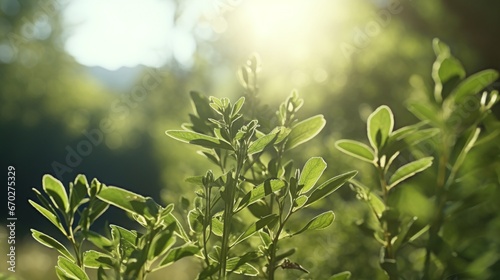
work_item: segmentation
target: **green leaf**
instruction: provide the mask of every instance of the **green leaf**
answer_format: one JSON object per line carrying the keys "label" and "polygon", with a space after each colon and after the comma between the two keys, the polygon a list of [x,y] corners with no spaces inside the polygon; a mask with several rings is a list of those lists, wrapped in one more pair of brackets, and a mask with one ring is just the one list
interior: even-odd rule
{"label": "green leaf", "polygon": [[303,207],[306,207],[319,200],[327,196],[335,191],[343,185],[347,181],[353,178],[357,173],[357,171],[352,171],[339,175],[328,180],[321,185],[317,188],[311,193]]}
{"label": "green leaf", "polygon": [[179,235],[183,240],[187,242],[189,240],[190,240],[182,225],[176,217],[171,213],[169,215],[162,217],[163,223],[163,224],[168,225],[172,223],[174,223],[178,226],[176,228]]}
{"label": "green leaf", "polygon": [[351,272],[347,271],[343,271],[345,272],[338,273],[334,275],[333,275],[327,280],[347,280],[351,278]]}
{"label": "green leaf", "polygon": [[453,170],[457,171],[463,163],[464,162],[467,155],[472,148],[476,142],[479,136],[481,130],[480,128],[476,128],[476,129],[470,131],[464,146],[463,147],[460,152],[453,166]]}
{"label": "green leaf", "polygon": [[288,140],[285,145],[285,149],[288,150],[292,149],[303,143],[307,142],[315,136],[322,130],[326,123],[326,121],[322,115],[317,115],[302,121],[294,125],[289,135],[288,136]]}
{"label": "green leaf", "polygon": [[279,131],[276,131],[261,137],[249,145],[248,152],[247,150],[248,155],[252,155],[256,153],[262,152],[265,148],[274,142],[277,138]]}
{"label": "green leaf", "polygon": [[70,184],[70,199],[69,203],[71,212],[75,212],[80,205],[84,202],[84,198],[85,198],[87,194],[87,190],[89,187],[86,177],[82,174],[79,174],[75,179],[73,183],[74,184]]}
{"label": "green leaf", "polygon": [[491,69],[487,69],[474,74],[470,76],[463,81],[456,87],[452,93],[454,96],[456,103],[461,103],[465,102],[467,97],[479,93],[483,89],[498,79],[499,75],[497,71]]}
{"label": "green leaf", "polygon": [[63,226],[59,220],[60,219],[49,210],[43,207],[35,202],[31,200],[29,200],[29,203],[46,218],[59,229],[62,233],[66,235],[66,232]]}
{"label": "green leaf", "polygon": [[65,271],[60,268],[61,267],[55,266],[56,272],[56,274],[59,280],[74,280],[75,278],[68,276]]}
{"label": "green leaf", "polygon": [[223,222],[216,217],[213,217],[211,221],[211,225],[213,234],[217,236],[222,237],[223,235],[223,226],[224,228]]}
{"label": "green leaf", "polygon": [[433,65],[432,74],[433,79],[435,83],[434,96],[437,102],[441,103],[443,99],[443,96],[449,87],[450,83],[458,81],[464,78],[466,74],[461,63],[457,59],[453,57],[449,54],[439,56],[436,60]]}
{"label": "green leaf", "polygon": [[442,121],[440,117],[439,109],[433,104],[432,104],[425,102],[412,102],[407,105],[409,111],[413,113],[417,118],[423,121],[427,121],[432,123],[434,126],[438,126],[438,127],[442,125]]}
{"label": "green leaf", "polygon": [[57,264],[60,269],[68,276],[74,279],[81,280],[89,280],[89,279],[86,273],[78,266],[73,262],[64,257],[60,256],[59,255]]}
{"label": "green leaf", "polygon": [[230,246],[231,247],[239,243],[253,235],[256,232],[268,225],[276,221],[277,221],[278,217],[276,214],[271,214],[271,215],[264,217],[260,219],[256,222],[251,224],[246,230],[246,231],[241,234]]}
{"label": "green leaf", "polygon": [[309,191],[317,182],[323,173],[327,166],[326,162],[320,157],[313,157],[308,160],[305,164],[300,175],[299,184],[303,186],[299,193],[301,194]]}
{"label": "green leaf", "polygon": [[294,212],[298,209],[302,208],[303,206],[307,201],[308,197],[305,195],[300,195],[294,200],[293,205],[294,205],[292,211]]}
{"label": "green leaf", "polygon": [[229,150],[233,150],[233,147],[229,143],[224,140],[220,139],[210,136],[191,131],[185,130],[170,130],[165,132],[167,135],[179,141],[196,145],[202,146],[206,148],[217,148]]}
{"label": "green leaf", "polygon": [[292,255],[296,252],[296,248],[292,248],[284,252],[279,254],[280,255],[277,255],[275,259],[277,263],[283,260],[283,259],[288,257]]}
{"label": "green leaf", "polygon": [[240,97],[235,103],[231,110],[231,118],[234,118],[240,111],[244,104],[245,100],[245,98],[244,97]]}
{"label": "green leaf", "polygon": [[226,270],[229,271],[233,272],[237,274],[241,274],[250,276],[254,276],[258,275],[258,270],[250,264],[247,262],[258,258],[258,254],[254,252],[248,252],[243,255],[239,257],[235,257],[227,259]]}
{"label": "green leaf", "polygon": [[302,229],[291,235],[292,236],[297,235],[306,231],[311,230],[320,230],[325,228],[332,224],[335,218],[333,211],[327,211],[315,217],[308,222]]}
{"label": "green leaf", "polygon": [[193,209],[188,212],[188,219],[190,230],[194,232],[199,232],[203,230],[203,217],[202,217],[197,209]]}
{"label": "green leaf", "polygon": [[192,256],[199,252],[199,247],[189,243],[187,243],[183,245],[183,246],[175,248],[169,251],[165,257],[161,262],[159,268],[162,268],[167,266],[182,258]]}
{"label": "green leaf", "polygon": [[93,250],[89,250],[85,252],[84,251],[84,255],[83,262],[85,266],[85,267],[94,268],[96,269],[100,267],[107,268],[112,268],[113,266],[114,260],[112,256]]}
{"label": "green leaf", "polygon": [[414,176],[417,173],[421,172],[426,169],[432,165],[433,157],[427,157],[420,159],[407,164],[399,168],[391,177],[389,181],[389,189],[393,188],[399,183],[410,177]]}
{"label": "green leaf", "polygon": [[440,130],[437,128],[427,128],[429,129],[425,129],[417,131],[405,137],[404,139],[407,145],[411,146],[410,147],[415,145],[423,141],[433,137],[439,134]]}
{"label": "green leaf", "polygon": [[377,151],[384,146],[390,134],[392,133],[394,125],[394,117],[392,112],[390,108],[386,105],[382,105],[375,110],[368,118],[367,123],[367,135],[370,143],[373,148]]}
{"label": "green leaf", "polygon": [[436,56],[449,56],[450,54],[450,50],[447,44],[443,43],[439,38],[434,38],[432,42],[432,45],[434,52]]}
{"label": "green leaf", "polygon": [[382,214],[386,209],[386,207],[384,203],[381,198],[374,193],[366,186],[360,182],[354,179],[351,179],[350,182],[354,185],[355,189],[354,189],[357,194],[357,197],[368,202],[374,213],[377,217],[378,218],[380,218]]}
{"label": "green leaf", "polygon": [[105,202],[99,200],[95,200],[92,204],[91,213],[90,211],[89,217],[90,223],[92,223],[98,219],[102,214],[104,214],[109,207],[109,204]]}
{"label": "green leaf", "polygon": [[157,205],[150,198],[146,198],[140,195],[124,189],[118,187],[108,186],[103,186],[101,190],[97,195],[98,198],[105,202],[115,206],[121,209],[130,213],[135,214],[147,218],[155,218],[155,217],[159,210]]}
{"label": "green leaf", "polygon": [[354,157],[371,163],[375,160],[375,156],[373,150],[368,146],[360,142],[352,140],[340,140],[335,142],[335,146],[341,151],[344,153]]}
{"label": "green leaf", "polygon": [[58,208],[62,213],[66,213],[69,207],[68,197],[65,189],[62,183],[51,175],[47,174],[42,178],[43,186],[44,191],[48,194],[50,199],[56,208]]}
{"label": "green leaf", "polygon": [[236,212],[253,203],[272,193],[277,191],[284,187],[285,187],[285,183],[281,180],[277,179],[270,179],[259,185],[255,187],[250,191],[243,197],[235,211]]}
{"label": "green leaf", "polygon": [[31,229],[32,234],[33,238],[43,245],[47,247],[56,249],[61,254],[69,259],[74,261],[75,259],[74,258],[64,245],[63,245],[59,242],[50,236],[34,229]]}
{"label": "green leaf", "polygon": [[103,250],[109,250],[112,245],[113,247],[113,245],[112,241],[98,233],[91,231],[85,231],[84,234],[85,238],[97,247]]}
{"label": "green leaf", "polygon": [[174,231],[176,227],[176,223],[171,223],[167,228],[162,230],[155,235],[151,244],[148,256],[148,260],[153,260],[158,257],[164,254],[169,249],[174,245],[176,239],[174,235]]}

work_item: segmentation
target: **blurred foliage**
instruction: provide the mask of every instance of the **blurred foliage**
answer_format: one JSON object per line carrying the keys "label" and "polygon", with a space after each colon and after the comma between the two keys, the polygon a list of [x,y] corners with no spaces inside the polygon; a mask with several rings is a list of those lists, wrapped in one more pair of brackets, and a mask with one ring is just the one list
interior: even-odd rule
{"label": "blurred foliage", "polygon": [[[65,185],[79,173],[130,189],[166,202],[178,202],[179,193],[190,195],[195,188],[183,181],[188,175],[204,173],[208,166],[194,154],[194,149],[164,138],[164,130],[178,127],[179,122],[188,122],[187,113],[191,111],[188,92],[194,90],[221,97],[241,96],[242,91],[235,77],[238,68],[252,51],[259,53],[263,62],[260,91],[265,103],[274,106],[296,87],[305,101],[304,116],[322,113],[329,124],[310,146],[295,148],[293,157],[301,159],[300,167],[312,155],[321,155],[329,165],[327,177],[354,166],[359,170],[359,179],[368,184],[373,177],[370,167],[345,158],[334,147],[334,142],[342,138],[365,139],[364,121],[374,109],[383,104],[390,106],[396,118],[395,129],[413,123],[417,120],[403,105],[408,98],[419,99],[423,88],[430,93],[433,87],[430,71],[434,57],[430,43],[435,36],[448,43],[470,74],[488,68],[499,69],[500,54],[497,50],[500,2],[489,0],[478,3],[464,0],[318,1],[313,5],[298,1],[300,8],[288,17],[276,17],[276,21],[263,21],[260,28],[269,32],[259,36],[249,11],[264,19],[288,11],[283,1],[229,1],[233,6],[212,5],[209,9],[218,21],[201,18],[199,24],[217,31],[208,37],[197,37],[197,49],[192,66],[187,70],[173,61],[160,69],[137,68],[140,73],[132,83],[139,86],[156,70],[160,77],[158,85],[151,87],[145,99],[120,113],[113,104],[132,93],[132,88],[124,90],[105,85],[87,68],[80,65],[64,51],[65,29],[61,20],[64,1],[0,0],[0,121],[1,139],[0,160],[3,166],[14,165],[18,171],[17,186],[18,218],[23,221],[17,229],[19,241],[30,226],[40,228],[40,219],[27,203],[31,187],[38,186],[43,173],[56,174],[52,166],[55,161],[65,165],[68,147],[74,149],[87,138],[82,132],[99,128],[103,119],[112,118],[114,131],[104,135],[103,143],[93,147],[93,151],[61,178]],[[500,165],[498,144],[491,144],[472,150],[465,169],[478,172],[463,178],[462,183],[450,195],[450,199],[467,197],[453,220],[442,229],[450,233],[450,242],[473,264],[472,268],[492,279],[500,278],[499,243],[499,176]],[[340,197],[332,198],[338,218],[329,232],[318,232],[314,238],[298,236],[293,242],[321,249],[298,256],[310,263],[315,275],[351,270],[355,279],[385,279],[378,267],[378,244],[365,238],[353,224],[369,215],[365,206],[355,201],[351,190],[339,189]],[[394,199],[412,215],[425,216],[430,183],[422,179],[409,181]],[[46,252],[22,240],[18,253],[22,258]],[[198,0],[176,1],[178,21]],[[15,275],[20,279],[38,279],[42,272],[25,268]],[[411,268],[424,255],[412,254],[402,264]],[[346,57],[341,47],[343,43],[355,46],[357,51]],[[271,27],[279,24],[292,27],[273,33]],[[368,35],[366,29],[371,27],[379,21],[379,29]],[[397,13],[390,13],[388,3],[395,5]],[[453,238],[453,232],[461,232],[462,238]],[[217,28],[224,21],[225,30]],[[32,31],[35,25],[40,27],[38,32]],[[498,106],[492,109],[499,116]]]}

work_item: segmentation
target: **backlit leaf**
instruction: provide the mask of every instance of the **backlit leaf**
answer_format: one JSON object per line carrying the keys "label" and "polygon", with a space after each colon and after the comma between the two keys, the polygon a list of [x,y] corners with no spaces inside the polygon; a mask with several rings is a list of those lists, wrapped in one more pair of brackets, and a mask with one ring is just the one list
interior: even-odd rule
{"label": "backlit leaf", "polygon": [[308,192],[312,188],[313,188],[316,183],[319,179],[323,173],[327,166],[326,162],[320,157],[313,157],[308,160],[304,166],[300,175],[299,184],[303,186],[300,193],[304,193]]}
{"label": "backlit leaf", "polygon": [[332,224],[335,218],[333,211],[327,211],[315,217],[308,222],[302,229],[292,235],[297,235],[306,231],[311,230],[320,230],[325,228]]}
{"label": "backlit leaf", "polygon": [[308,141],[318,134],[322,130],[326,123],[326,121],[322,115],[317,115],[302,121],[294,125],[288,137],[288,141],[286,142],[285,149],[288,150],[292,149],[303,143]]}
{"label": "backlit leaf", "polygon": [[389,181],[389,189],[392,188],[404,180],[415,175],[415,174],[420,172],[426,169],[432,165],[433,157],[427,157],[412,162],[400,167],[391,177]]}
{"label": "backlit leaf", "polygon": [[42,178],[43,186],[44,191],[48,194],[50,199],[53,203],[62,213],[66,213],[69,207],[68,197],[65,189],[62,183],[51,175],[47,174]]}
{"label": "backlit leaf", "polygon": [[369,141],[372,147],[377,150],[384,146],[389,136],[393,130],[394,124],[394,117],[392,112],[388,106],[382,105],[375,110],[368,118],[367,123],[367,133]]}
{"label": "backlit leaf", "polygon": [[342,152],[367,162],[373,163],[375,159],[374,153],[372,149],[368,146],[360,142],[352,140],[340,140],[335,143],[336,148],[337,147]]}
{"label": "backlit leaf", "polygon": [[179,141],[196,145],[202,146],[206,148],[217,148],[229,150],[233,150],[232,146],[227,142],[223,140],[210,136],[195,132],[186,130],[170,130],[165,132],[167,135]]}
{"label": "backlit leaf", "polygon": [[56,240],[50,236],[34,229],[31,229],[32,234],[33,238],[43,245],[47,246],[47,247],[56,249],[60,253],[64,256],[74,261],[74,257],[71,254],[66,248],[66,247]]}

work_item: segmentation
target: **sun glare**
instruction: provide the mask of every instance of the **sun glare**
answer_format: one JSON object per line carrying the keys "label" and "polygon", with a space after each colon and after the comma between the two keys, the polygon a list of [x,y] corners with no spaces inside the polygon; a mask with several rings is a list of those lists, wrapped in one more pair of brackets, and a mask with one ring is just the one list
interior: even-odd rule
{"label": "sun glare", "polygon": [[340,5],[338,1],[325,1],[319,0],[315,1],[303,0],[278,0],[270,1],[256,0],[244,6],[243,19],[245,26],[249,27],[249,32],[242,36],[250,36],[252,45],[262,54],[268,53],[269,56],[277,57],[288,60],[302,61],[310,59],[310,54],[320,47],[319,45],[326,29],[329,33],[333,31],[327,21],[325,8],[328,8],[328,13],[338,13],[338,9],[334,8]]}
{"label": "sun glare", "polygon": [[108,0],[104,1],[96,0],[80,0],[72,1],[65,11],[65,17],[66,23],[69,28],[69,35],[65,44],[66,49],[79,63],[90,66],[100,66],[112,70],[125,66],[132,67],[140,64],[153,67],[158,67],[165,64],[172,56],[181,63],[189,63],[195,48],[195,43],[193,38],[178,28],[173,26],[175,6],[172,2],[159,0]]}

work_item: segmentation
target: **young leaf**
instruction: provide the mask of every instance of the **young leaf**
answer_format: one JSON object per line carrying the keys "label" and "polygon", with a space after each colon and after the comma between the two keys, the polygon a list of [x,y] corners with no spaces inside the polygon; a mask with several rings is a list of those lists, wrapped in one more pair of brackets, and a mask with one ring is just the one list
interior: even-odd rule
{"label": "young leaf", "polygon": [[302,121],[294,125],[288,137],[288,141],[286,142],[285,149],[288,150],[292,149],[303,143],[308,141],[318,134],[322,130],[326,123],[326,121],[322,115],[317,115]]}
{"label": "young leaf", "polygon": [[85,267],[94,268],[96,269],[100,267],[107,268],[112,268],[114,260],[112,256],[93,250],[89,250],[85,252],[84,251],[84,256],[83,260]]}
{"label": "young leaf", "polygon": [[327,166],[326,162],[320,157],[313,157],[308,160],[304,166],[302,170],[298,184],[303,186],[299,193],[301,194],[309,191],[317,182],[323,173]]}
{"label": "young leaf", "polygon": [[56,272],[56,274],[59,280],[75,280],[75,278],[70,276],[62,269],[59,266],[55,266]]}
{"label": "young leaf", "polygon": [[256,232],[275,221],[279,218],[276,214],[271,214],[271,215],[264,217],[260,219],[256,222],[251,224],[247,229],[247,230],[240,235],[230,246],[231,247],[239,243],[253,235]]}
{"label": "young leaf", "polygon": [[469,132],[469,135],[467,139],[465,144],[459,154],[453,166],[454,171],[459,169],[459,168],[465,160],[465,159],[467,155],[474,145],[479,136],[481,130],[480,128],[476,128],[476,129]]}
{"label": "young leaf", "polygon": [[79,174],[75,179],[73,183],[74,184],[70,184],[70,199],[69,203],[70,207],[70,211],[74,213],[78,207],[82,204],[84,199],[87,194],[87,189],[89,188],[87,180],[85,176],[81,174]]}
{"label": "young leaf", "polygon": [[222,221],[220,221],[217,217],[213,217],[211,221],[212,221],[212,231],[214,235],[221,237],[223,236],[223,230],[224,226]]}
{"label": "young leaf", "polygon": [[73,262],[62,256],[59,256],[57,264],[58,266],[65,274],[73,279],[82,280],[89,280],[88,276],[87,275],[82,269]]}
{"label": "young leaf", "polygon": [[478,93],[483,89],[498,79],[499,75],[497,71],[492,69],[487,69],[474,74],[470,76],[463,81],[456,87],[452,93],[454,96],[456,103],[463,103],[468,96]]}
{"label": "young leaf", "polygon": [[384,105],[379,107],[368,117],[367,124],[367,133],[369,141],[372,147],[376,150],[382,148],[385,144],[387,139],[393,130],[394,124],[394,117],[392,112],[388,106]]}
{"label": "young leaf", "polygon": [[292,236],[297,235],[306,231],[311,230],[320,230],[325,228],[332,224],[335,218],[333,211],[327,211],[315,217],[308,222],[302,229],[291,235]]}
{"label": "young leaf", "polygon": [[255,276],[258,274],[258,270],[254,267],[248,263],[248,262],[257,258],[258,258],[258,254],[255,252],[248,252],[243,255],[239,257],[228,258],[227,263],[226,270],[229,271],[239,274],[241,274],[251,276]]}
{"label": "young leaf", "polygon": [[407,145],[411,147],[423,141],[433,137],[439,133],[441,131],[437,128],[427,128],[429,129],[425,129],[417,131],[405,137],[404,139]]}
{"label": "young leaf", "polygon": [[420,172],[426,169],[432,165],[433,157],[427,157],[412,162],[405,165],[399,168],[391,177],[389,181],[389,189],[393,188],[395,186],[399,183],[410,177],[414,176],[415,174]]}
{"label": "young leaf", "polygon": [[163,224],[168,225],[172,223],[175,223],[177,226],[177,230],[178,236],[180,236],[183,240],[187,242],[190,239],[179,220],[171,213],[169,215],[162,217],[163,223]]}
{"label": "young leaf", "polygon": [[279,190],[285,186],[285,184],[283,181],[276,179],[270,179],[259,185],[255,187],[244,196],[241,200],[238,206],[235,211],[235,213],[239,211],[245,207],[257,201],[270,194]]}
{"label": "young leaf", "polygon": [[360,142],[352,140],[340,140],[335,142],[335,146],[342,152],[367,162],[373,163],[374,159],[375,161],[375,156],[373,150],[368,146]]}
{"label": "young leaf", "polygon": [[375,194],[366,186],[360,182],[354,179],[352,179],[348,182],[352,183],[354,189],[357,194],[357,198],[367,201],[377,217],[378,218],[380,218],[382,214],[385,210],[386,206],[380,197]]}
{"label": "young leaf", "polygon": [[161,262],[158,268],[162,268],[167,266],[182,258],[192,256],[199,252],[199,247],[189,243],[187,243],[183,245],[183,246],[175,248],[169,251],[165,257]]}
{"label": "young leaf", "polygon": [[328,180],[321,185],[317,188],[311,193],[303,207],[306,207],[315,202],[327,196],[335,191],[340,187],[347,181],[353,178],[357,173],[357,171],[352,171],[339,175]]}
{"label": "young leaf", "polygon": [[56,240],[50,236],[34,229],[31,229],[32,234],[33,238],[43,245],[47,247],[56,249],[58,251],[64,256],[74,261],[75,260],[73,256],[71,254],[66,248],[66,247]]}
{"label": "young leaf", "polygon": [[162,255],[175,243],[176,239],[174,235],[174,231],[176,227],[176,223],[172,223],[165,229],[157,233],[153,239],[148,255],[148,260],[153,260],[158,257]]}
{"label": "young leaf", "polygon": [[439,111],[439,110],[434,104],[418,102],[412,102],[407,105],[409,111],[413,113],[417,118],[423,121],[427,121],[432,123],[435,126],[441,126],[442,122],[442,120],[438,117],[440,116]]}
{"label": "young leaf", "polygon": [[98,198],[105,202],[115,206],[130,213],[139,215],[145,217],[149,218],[153,218],[158,212],[158,206],[154,202],[148,201],[148,199],[142,196],[132,192],[123,189],[118,187],[108,186],[103,186],[101,190],[97,195]]}
{"label": "young leaf", "polygon": [[350,279],[351,275],[351,272],[347,271],[343,271],[345,272],[338,273],[334,275],[333,275],[327,280],[346,280]]}
{"label": "young leaf", "polygon": [[68,197],[65,189],[62,183],[51,175],[48,174],[44,175],[42,180],[43,186],[44,191],[49,195],[50,199],[53,203],[62,213],[66,213],[69,207]]}
{"label": "young leaf", "polygon": [[279,131],[276,131],[261,137],[252,143],[250,145],[247,152],[249,156],[250,155],[261,152],[268,146],[274,142],[277,138]]}
{"label": "young leaf", "polygon": [[103,250],[109,250],[109,248],[113,245],[112,241],[105,237],[95,232],[88,230],[90,231],[85,231],[84,234],[85,238],[97,247]]}
{"label": "young leaf", "polygon": [[197,210],[198,209],[193,209],[188,212],[188,224],[190,228],[191,231],[195,232],[199,232],[203,230],[203,218]]}
{"label": "young leaf", "polygon": [[234,118],[240,111],[243,106],[244,102],[245,102],[245,98],[244,97],[240,97],[235,103],[231,110],[231,118]]}
{"label": "young leaf", "polygon": [[91,224],[95,221],[109,208],[109,204],[99,200],[95,200],[92,204],[91,212],[89,214],[89,219]]}
{"label": "young leaf", "polygon": [[221,139],[191,131],[185,130],[170,130],[165,132],[167,135],[179,141],[192,144],[201,146],[207,148],[217,148],[229,150],[233,150],[233,147],[227,142]]}
{"label": "young leaf", "polygon": [[52,212],[33,201],[29,199],[29,203],[46,218],[59,229],[62,233],[66,235],[66,232],[63,226],[56,215],[55,216]]}
{"label": "young leaf", "polygon": [[437,102],[441,103],[443,99],[443,90],[449,83],[453,81],[457,81],[464,78],[466,74],[461,63],[457,59],[453,57],[449,54],[444,55],[440,55],[436,60],[433,65],[432,74],[433,79],[435,83],[434,95]]}

